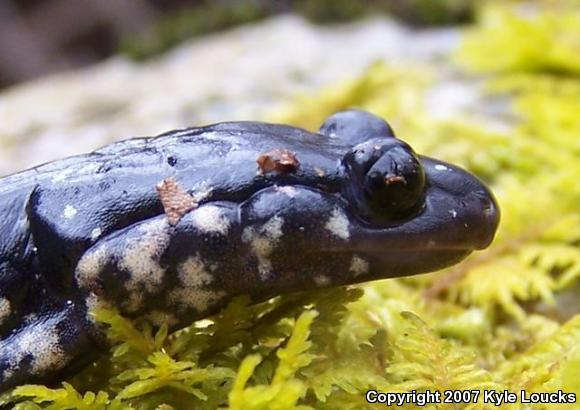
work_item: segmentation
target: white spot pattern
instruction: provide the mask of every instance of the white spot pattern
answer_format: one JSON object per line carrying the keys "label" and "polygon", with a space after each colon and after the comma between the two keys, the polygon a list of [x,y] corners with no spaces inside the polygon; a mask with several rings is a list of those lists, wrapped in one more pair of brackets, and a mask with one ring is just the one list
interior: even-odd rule
{"label": "white spot pattern", "polygon": [[329,285],[331,281],[330,280],[327,276],[323,275],[319,275],[319,276],[314,277],[314,281],[317,286],[322,287],[327,286]]}
{"label": "white spot pattern", "polygon": [[71,205],[66,205],[63,211],[63,217],[66,219],[72,219],[78,212],[76,208]]}
{"label": "white spot pattern", "polygon": [[146,318],[154,325],[160,327],[164,324],[170,327],[175,325],[179,322],[173,315],[166,312],[155,310],[147,314]]}
{"label": "white spot pattern", "polygon": [[169,242],[168,225],[166,219],[160,219],[145,223],[139,228],[145,235],[139,238],[132,238],[125,246],[125,250],[119,264],[120,268],[126,270],[131,274],[126,284],[126,288],[134,294],[134,299],[132,304],[132,308],[138,307],[142,298],[140,293],[141,287],[145,288],[148,292],[153,293],[159,289],[164,277],[165,271],[159,264],[159,258]]}
{"label": "white spot pattern", "polygon": [[367,261],[357,256],[354,256],[351,261],[350,269],[349,269],[353,274],[354,278],[362,274],[364,274],[368,273],[369,269],[369,265]]}
{"label": "white spot pattern", "polygon": [[10,301],[6,298],[0,297],[0,326],[4,320],[11,314],[11,305]]}
{"label": "white spot pattern", "polygon": [[206,265],[198,254],[194,256],[190,257],[178,266],[178,275],[183,287],[174,289],[169,293],[168,300],[170,304],[177,304],[181,308],[193,308],[200,312],[204,312],[221,299],[227,295],[222,291],[216,291],[203,289],[203,287],[213,281],[213,277],[206,269]]}
{"label": "white spot pattern", "polygon": [[258,269],[260,276],[264,278],[271,274],[272,266],[269,257],[273,251],[283,233],[282,228],[284,223],[284,219],[277,215],[269,219],[261,228],[249,227],[245,228],[242,235],[243,242],[249,243],[258,260]]}
{"label": "white spot pattern", "polygon": [[192,212],[192,220],[196,227],[203,232],[218,232],[224,235],[226,235],[229,229],[230,222],[224,213],[223,209],[217,206],[211,205],[204,205]]}
{"label": "white spot pattern", "polygon": [[59,172],[52,178],[52,182],[62,182],[66,180],[73,172],[75,172],[74,168],[68,168],[64,170]]}
{"label": "white spot pattern", "polygon": [[193,197],[194,201],[198,203],[205,199],[211,194],[213,190],[210,186],[209,182],[207,181],[202,181],[201,183],[197,184],[192,188],[192,192],[191,196]]}
{"label": "white spot pattern", "polygon": [[97,296],[94,292],[90,292],[88,296],[86,297],[85,301],[85,305],[87,309],[87,318],[89,322],[96,323],[96,321],[92,313],[95,309],[106,308],[112,307],[105,301]]}
{"label": "white spot pattern", "polygon": [[91,239],[92,241],[96,241],[102,234],[102,232],[101,228],[97,227],[91,231]]}
{"label": "white spot pattern", "polygon": [[291,186],[280,186],[275,188],[279,192],[283,193],[288,196],[288,197],[293,198],[297,196],[298,192],[296,188]]}
{"label": "white spot pattern", "polygon": [[350,236],[349,227],[349,223],[348,219],[344,213],[339,208],[335,208],[332,213],[330,218],[325,225],[325,228],[338,237],[345,240],[348,240]]}
{"label": "white spot pattern", "polygon": [[178,266],[178,275],[181,282],[185,287],[199,287],[203,285],[206,285],[212,282],[213,278],[205,269],[205,265],[199,256],[197,255],[189,258]]}
{"label": "white spot pattern", "polygon": [[51,369],[60,368],[65,364],[66,356],[59,339],[57,323],[62,320],[62,315],[56,315],[47,320],[41,320],[23,328],[21,332],[16,334],[17,342],[0,346],[9,359],[8,365],[8,369],[4,371],[3,378],[9,377],[11,373],[20,367],[23,360],[31,359],[31,374],[40,375]]}
{"label": "white spot pattern", "polygon": [[175,303],[182,306],[194,308],[199,312],[205,312],[213,305],[226,296],[225,291],[213,291],[196,288],[179,288],[171,291],[168,297],[170,303]]}
{"label": "white spot pattern", "polygon": [[108,257],[108,250],[102,243],[95,248],[90,249],[89,251],[85,253],[78,263],[75,272],[75,277],[79,286],[84,289],[93,289],[97,279]]}

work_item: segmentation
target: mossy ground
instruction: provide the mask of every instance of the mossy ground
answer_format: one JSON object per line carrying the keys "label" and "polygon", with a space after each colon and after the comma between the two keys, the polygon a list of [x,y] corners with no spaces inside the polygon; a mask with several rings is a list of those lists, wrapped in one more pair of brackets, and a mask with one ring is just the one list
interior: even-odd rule
{"label": "mossy ground", "polygon": [[[259,305],[249,305],[247,298],[236,299],[222,313],[169,336],[164,327],[154,332],[145,325],[128,321],[110,311],[95,311],[97,319],[109,326],[114,347],[109,355],[58,389],[30,385],[19,387],[3,399],[15,401],[17,409],[190,409],[230,408],[235,409],[345,409],[385,408],[365,402],[366,389],[388,392],[461,389],[541,392],[561,390],[580,394],[580,125],[580,10],[571,3],[542,2],[534,13],[519,14],[513,6],[488,6],[460,49],[456,67],[466,75],[476,71],[485,72],[489,98],[511,97],[509,125],[503,132],[470,118],[445,121],[432,118],[423,106],[424,95],[431,82],[428,68],[397,69],[380,64],[372,65],[363,77],[293,102],[286,111],[273,114],[270,119],[313,129],[330,113],[352,106],[363,108],[389,119],[397,130],[417,151],[460,164],[487,181],[496,194],[502,210],[502,224],[492,248],[472,256],[458,266],[433,274],[376,282],[364,286],[335,289],[284,296]],[[434,405],[426,408],[490,408],[481,401],[467,405]],[[577,404],[530,405],[535,409],[580,409]],[[510,408],[524,408],[519,402]],[[419,407],[409,403],[402,408]]]}

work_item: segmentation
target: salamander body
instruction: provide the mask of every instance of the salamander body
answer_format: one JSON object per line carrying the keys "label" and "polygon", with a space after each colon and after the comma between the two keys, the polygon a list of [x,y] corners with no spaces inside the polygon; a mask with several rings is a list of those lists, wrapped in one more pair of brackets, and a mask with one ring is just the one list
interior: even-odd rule
{"label": "salamander body", "polygon": [[233,296],[249,294],[255,302],[288,292],[349,284],[432,271],[456,264],[474,250],[489,246],[499,221],[498,207],[490,191],[474,176],[451,164],[415,154],[409,145],[398,139],[385,121],[363,111],[350,110],[330,116],[317,133],[282,125],[253,122],[233,122],[169,132],[156,137],[125,140],[87,154],[56,161],[0,179],[0,391],[25,382],[44,380],[84,362],[100,345],[103,335],[88,313],[94,306],[115,306],[129,318],[144,318],[156,326],[166,323],[175,330],[222,308]]}

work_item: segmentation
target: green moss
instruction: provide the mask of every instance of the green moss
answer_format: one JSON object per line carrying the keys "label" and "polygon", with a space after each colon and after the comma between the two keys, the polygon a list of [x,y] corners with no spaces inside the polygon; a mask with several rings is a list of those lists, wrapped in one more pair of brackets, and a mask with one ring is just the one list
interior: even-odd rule
{"label": "green moss", "polygon": [[522,8],[509,7],[503,4],[483,9],[480,18],[480,25],[467,37],[461,57],[463,61],[467,62],[470,68],[479,71],[520,72],[546,72],[555,74],[576,76],[580,74],[580,10],[576,1],[554,2],[559,8],[538,7],[529,11]]}
{"label": "green moss", "polygon": [[[168,336],[165,327],[155,331],[143,323],[132,323],[112,311],[96,311],[96,318],[106,327],[113,346],[110,354],[57,390],[35,385],[19,387],[3,400],[13,400],[19,409],[119,408],[150,409],[190,408],[277,409],[306,408],[329,409],[375,409],[364,400],[365,390],[399,391],[444,389],[556,391],[579,392],[580,354],[580,306],[561,306],[578,303],[580,284],[580,183],[578,99],[580,76],[574,62],[578,55],[572,48],[562,47],[557,58],[530,49],[544,44],[526,45],[525,56],[489,66],[489,93],[511,97],[517,118],[509,132],[495,132],[472,120],[442,121],[431,119],[422,102],[431,81],[428,71],[374,65],[361,77],[311,96],[300,96],[281,112],[273,113],[269,119],[315,128],[330,112],[355,105],[391,119],[398,133],[420,151],[461,164],[490,183],[502,207],[502,223],[494,245],[452,268],[433,274],[375,282],[358,288],[341,288],[279,297],[258,305],[249,305],[246,298],[237,298],[221,313]],[[501,28],[489,42],[486,20],[476,27],[461,56],[475,66],[489,58],[487,42],[502,50],[519,53],[512,27]],[[568,27],[569,12],[548,12],[550,23],[542,25],[542,36],[554,43]],[[507,22],[536,32],[527,19],[511,13]],[[532,407],[538,409],[567,408],[557,405]],[[572,302],[562,299],[572,291]],[[481,401],[470,408],[485,408]]]}

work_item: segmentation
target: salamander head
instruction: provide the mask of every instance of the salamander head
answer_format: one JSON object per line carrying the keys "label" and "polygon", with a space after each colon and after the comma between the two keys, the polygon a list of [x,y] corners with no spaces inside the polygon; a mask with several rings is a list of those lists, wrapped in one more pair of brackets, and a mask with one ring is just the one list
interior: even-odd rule
{"label": "salamander head", "polygon": [[482,181],[459,167],[431,158],[417,155],[409,145],[395,137],[390,127],[381,119],[365,112],[350,110],[333,116],[321,127],[321,131],[332,129],[334,138],[356,143],[342,160],[345,178],[343,196],[349,204],[345,212],[350,222],[350,235],[346,249],[370,263],[369,277],[360,276],[359,281],[374,279],[376,275],[400,276],[431,271],[446,267],[458,262],[474,250],[486,248],[492,241],[498,225],[500,215],[498,206],[492,194]]}

